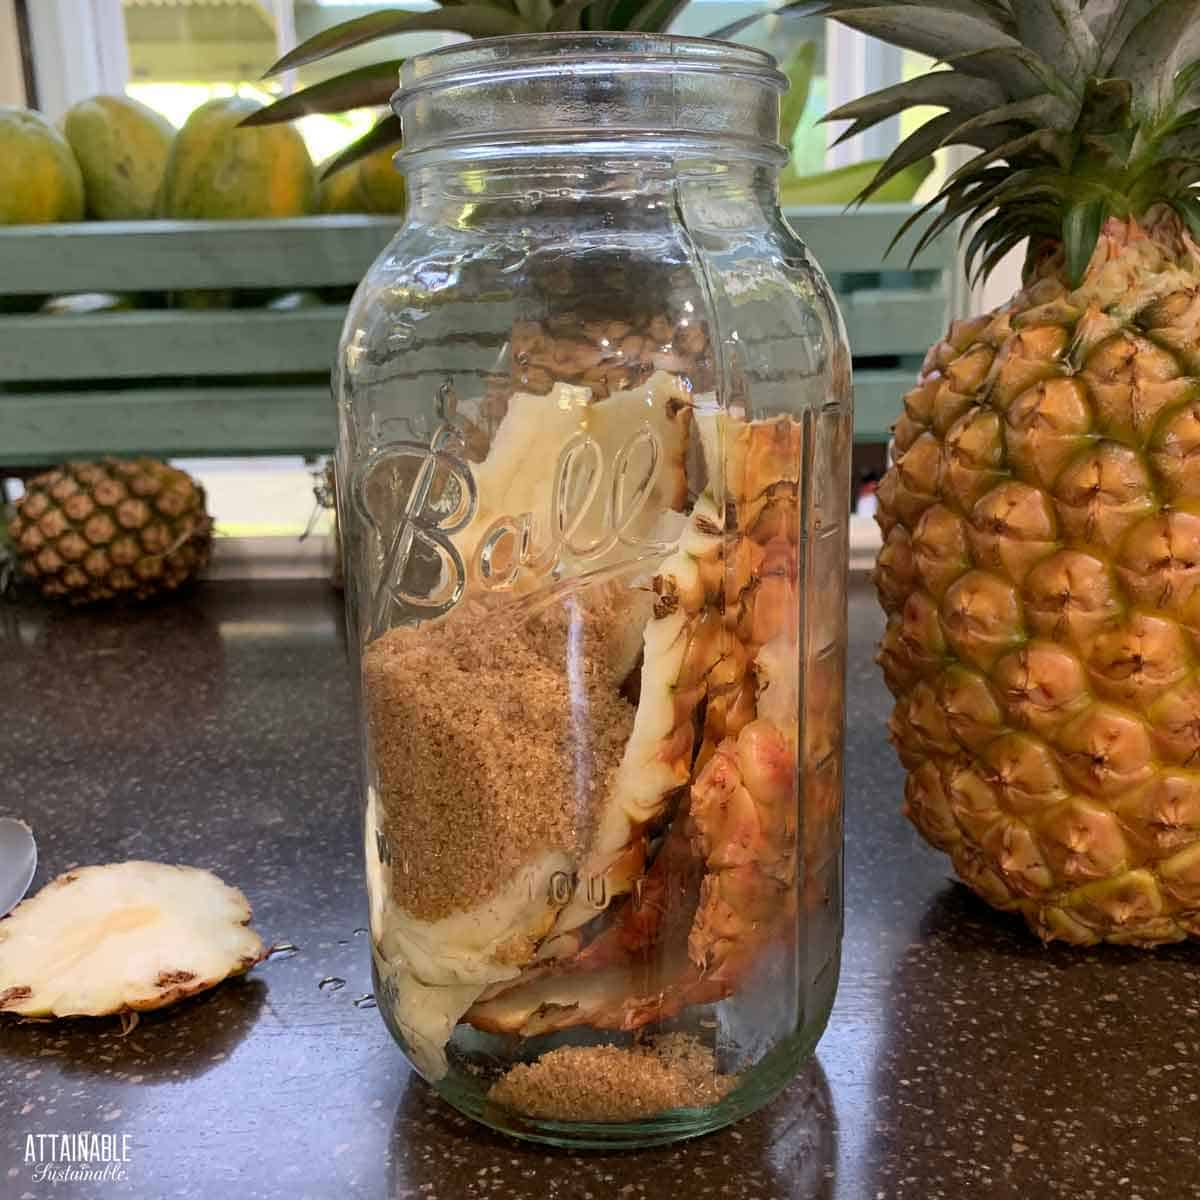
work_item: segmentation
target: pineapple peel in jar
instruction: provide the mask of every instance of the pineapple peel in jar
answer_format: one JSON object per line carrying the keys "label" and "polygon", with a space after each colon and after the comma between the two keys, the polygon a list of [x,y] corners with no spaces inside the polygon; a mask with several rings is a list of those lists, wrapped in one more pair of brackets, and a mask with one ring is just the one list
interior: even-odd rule
{"label": "pineapple peel in jar", "polygon": [[[367,872],[377,1001],[385,1020],[421,1074],[462,1111],[517,1135],[572,1144],[646,1145],[712,1129],[756,1108],[785,1084],[815,1044],[832,1003],[840,932],[841,703],[850,412],[846,344],[826,284],[793,244],[790,270],[759,266],[762,236],[782,237],[754,181],[779,158],[770,143],[751,140],[744,165],[694,180],[643,145],[637,172],[580,147],[512,164],[472,190],[469,222],[455,206],[455,173],[423,139],[420,111],[406,128],[411,220],[361,287],[348,319],[339,366],[339,499],[363,695]],[[661,64],[692,52],[685,40],[606,37],[551,39],[566,55],[614,54],[656,88]],[[779,83],[766,55],[725,46],[746,67],[766,139]],[[548,190],[536,231],[513,199],[513,172],[530,182],[574,178],[574,187]],[[448,88],[478,55],[523,55],[499,41],[429,58]],[[535,68],[519,87],[542,88]],[[537,104],[527,119],[553,119]]]}

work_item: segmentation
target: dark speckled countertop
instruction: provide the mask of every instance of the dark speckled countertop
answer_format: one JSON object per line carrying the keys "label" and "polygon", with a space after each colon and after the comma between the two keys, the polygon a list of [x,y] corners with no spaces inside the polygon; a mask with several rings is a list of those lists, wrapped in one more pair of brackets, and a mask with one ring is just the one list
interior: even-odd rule
{"label": "dark speckled countertop", "polygon": [[[263,937],[301,947],[208,995],[146,1018],[124,1038],[116,1021],[0,1026],[0,1198],[87,1197],[412,1197],[418,1200],[704,1196],[830,1200],[1180,1200],[1200,1196],[1200,946],[1155,951],[1044,949],[1016,921],[991,913],[949,878],[945,860],[922,845],[899,813],[902,775],[884,737],[888,699],[871,660],[880,620],[866,588],[852,591],[847,779],[847,936],[840,998],[815,1063],[775,1104],[735,1128],[670,1150],[578,1157],[508,1141],[460,1120],[411,1075],[375,1012],[353,1004],[370,986],[354,778],[354,731],[338,599],[324,584],[208,584],[177,603],[126,615],[0,608],[0,812],[22,816],[36,828],[42,857],[37,884],[75,864],[139,857],[206,865],[249,893]],[[88,1131],[129,1135],[126,1179],[101,1183],[38,1182],[23,1156],[27,1134]],[[347,980],[340,990],[318,989],[328,975]]]}

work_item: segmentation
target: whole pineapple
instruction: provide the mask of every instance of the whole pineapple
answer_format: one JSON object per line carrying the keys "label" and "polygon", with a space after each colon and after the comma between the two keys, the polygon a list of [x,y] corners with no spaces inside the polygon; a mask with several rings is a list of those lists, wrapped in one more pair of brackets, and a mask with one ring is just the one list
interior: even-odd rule
{"label": "whole pineapple", "polygon": [[140,598],[177,588],[208,563],[212,523],[205,510],[205,491],[185,472],[154,459],[121,460],[106,458],[96,462],[73,462],[31,479],[8,527],[21,572],[48,597],[65,597],[78,604],[124,595]]}
{"label": "whole pineapple", "polygon": [[1010,303],[986,317],[958,323],[930,353],[895,429],[895,463],[879,488],[878,518],[885,538],[874,577],[888,620],[879,658],[896,702],[890,735],[907,770],[906,812],[928,840],[949,853],[961,878],[993,905],[1021,912],[1042,938],[1151,945],[1200,934],[1200,246],[1200,5],[1191,0],[940,0],[918,6],[846,0],[822,6],[829,16],[950,64],[831,113],[860,130],[913,104],[947,108],[901,144],[872,186],[939,144],[965,143],[982,151],[948,180],[928,236],[967,216],[969,262],[987,270],[1023,239],[1030,238],[1023,288]]}

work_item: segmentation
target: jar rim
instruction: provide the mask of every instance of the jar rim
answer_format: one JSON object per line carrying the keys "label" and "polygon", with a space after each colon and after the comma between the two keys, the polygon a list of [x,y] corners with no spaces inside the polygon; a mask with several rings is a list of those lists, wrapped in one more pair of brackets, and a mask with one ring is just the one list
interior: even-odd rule
{"label": "jar rim", "polygon": [[407,59],[400,68],[400,89],[392,95],[392,109],[402,122],[405,147],[397,161],[406,172],[417,165],[503,155],[512,158],[553,152],[570,155],[637,155],[654,144],[655,153],[686,156],[717,154],[777,163],[787,159],[777,140],[779,98],[789,84],[770,53],[731,42],[658,33],[570,32],[523,34],[458,43]]}
{"label": "jar rim", "polygon": [[778,69],[775,57],[763,50],[724,40],[671,34],[630,31],[593,32],[561,31],[528,33],[476,39],[430,50],[405,60],[400,67],[400,87],[390,100],[395,112],[415,93],[467,81],[479,71],[536,69],[550,63],[564,70],[579,64],[608,63],[622,68],[669,69],[684,67],[690,71],[730,73],[754,77],[781,93],[789,87],[787,77]]}

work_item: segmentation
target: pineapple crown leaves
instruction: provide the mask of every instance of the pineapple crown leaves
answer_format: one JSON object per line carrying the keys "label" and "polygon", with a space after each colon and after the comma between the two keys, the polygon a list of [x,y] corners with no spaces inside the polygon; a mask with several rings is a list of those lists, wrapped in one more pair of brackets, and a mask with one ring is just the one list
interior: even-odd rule
{"label": "pineapple crown leaves", "polygon": [[968,271],[978,278],[1024,239],[1061,241],[1072,282],[1082,278],[1106,217],[1139,217],[1156,204],[1170,204],[1200,238],[1200,5],[1194,0],[928,0],[920,5],[881,0],[796,0],[780,9],[827,16],[855,29],[935,58],[934,71],[839,107],[824,119],[851,122],[840,141],[916,105],[933,105],[946,109],[902,141],[858,200],[865,200],[906,164],[942,146],[965,145],[979,152],[947,180],[937,196],[906,222],[895,240],[932,213],[917,250],[962,218]]}
{"label": "pineapple crown leaves", "polygon": [[[1062,241],[1072,280],[1080,279],[1107,216],[1140,216],[1157,203],[1169,204],[1200,238],[1200,4],[1195,0],[925,0],[921,4],[878,0],[789,0],[773,12],[824,16],[937,60],[935,71],[843,105],[824,119],[851,122],[840,141],[914,106],[933,105],[947,110],[918,128],[896,148],[858,199],[863,202],[906,168],[944,146],[965,145],[978,152],[900,231],[933,214],[917,249],[962,218],[969,274],[984,275],[1007,251],[1025,239]],[[553,31],[665,31],[688,0],[440,0],[440,8],[417,12],[391,9],[359,17],[318,34],[282,58],[268,74],[300,67],[389,35],[436,30],[478,37]],[[389,60],[342,74],[292,94],[247,118],[246,124],[267,124],[303,115],[387,103],[401,62]],[[400,119],[390,114],[324,168],[327,175],[401,139]],[[766,14],[755,13],[713,32],[714,37],[733,37]],[[784,116],[799,118],[795,103]]]}
{"label": "pineapple crown leaves", "polygon": [[[430,31],[461,33],[473,38],[545,32],[598,31],[665,32],[689,0],[479,0],[475,3],[439,0],[440,7],[430,11],[387,10],[367,14],[320,32],[284,56],[269,69],[267,77],[305,66],[378,39],[411,32]],[[389,59],[352,70],[299,90],[248,116],[241,124],[251,126],[278,123],[314,113],[334,113],[353,108],[385,105],[394,93],[402,60]],[[780,114],[780,140],[789,145],[806,106],[815,60],[815,43],[804,43],[784,69],[791,85]],[[388,113],[365,135],[325,164],[321,174],[324,178],[372,153],[401,142],[400,118]],[[761,11],[735,24],[740,29],[760,20],[767,13]]]}
{"label": "pineapple crown leaves", "polygon": [[[668,28],[689,0],[476,0],[471,4],[454,0],[439,0],[439,7],[428,11],[384,10],[363,15],[316,34],[273,64],[266,77],[311,64],[379,39],[414,32],[450,32],[476,38],[549,32],[602,31],[662,32]],[[388,60],[341,74],[291,94],[250,116],[241,123],[248,126],[278,123],[313,113],[337,113],[351,108],[386,105],[395,89],[401,60]],[[386,116],[367,134],[329,162],[322,171],[325,177],[373,152],[401,141],[400,121],[394,116]]]}

